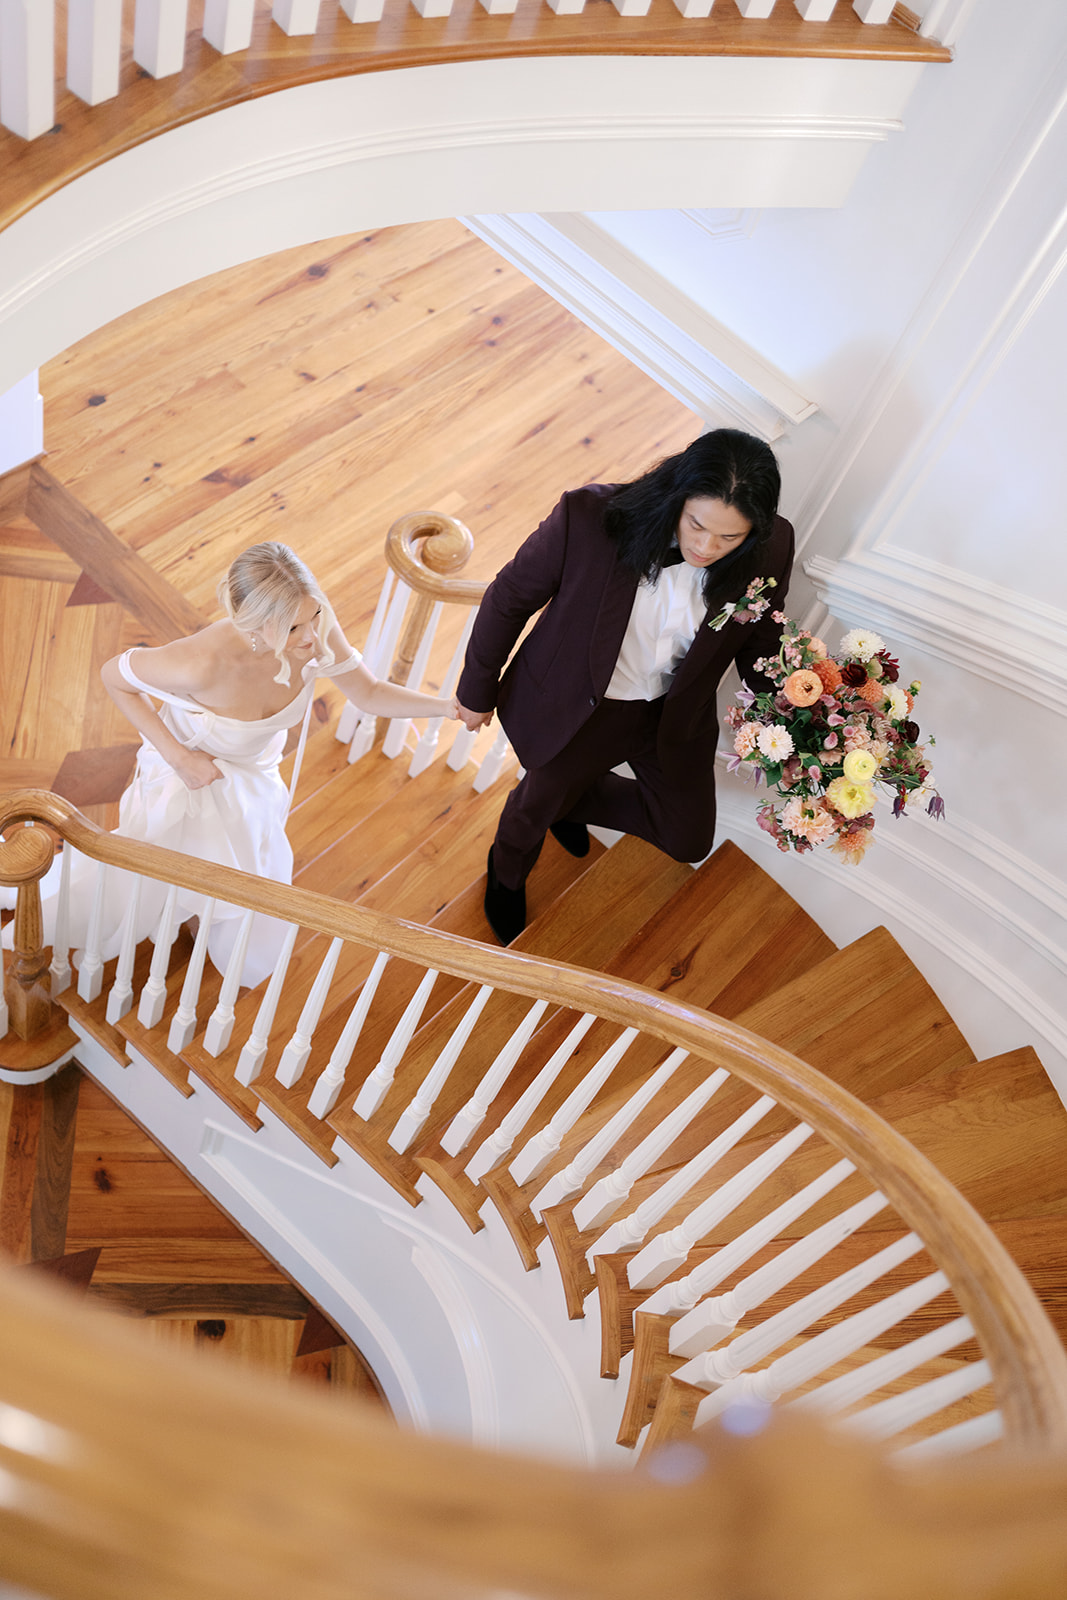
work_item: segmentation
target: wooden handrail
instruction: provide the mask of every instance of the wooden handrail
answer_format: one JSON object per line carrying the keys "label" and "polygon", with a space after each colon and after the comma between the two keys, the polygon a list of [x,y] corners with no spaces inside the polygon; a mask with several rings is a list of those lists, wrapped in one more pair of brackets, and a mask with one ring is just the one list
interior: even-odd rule
{"label": "wooden handrail", "polygon": [[488,584],[454,576],[467,562],[474,551],[474,538],[468,527],[457,519],[436,512],[428,511],[406,514],[392,524],[386,536],[385,556],[390,569],[414,592],[416,598],[405,628],[390,675],[393,681],[407,685],[410,671],[436,602],[478,605]]}
{"label": "wooden handrail", "polygon": [[654,0],[646,17],[622,16],[612,7],[600,4],[578,15],[557,15],[539,0],[520,0],[514,15],[491,15],[475,0],[458,0],[448,17],[422,18],[408,0],[386,0],[382,21],[353,25],[334,3],[322,7],[313,37],[288,37],[273,23],[268,6],[257,7],[250,48],[224,56],[207,44],[196,27],[187,32],[183,71],[156,81],[135,65],[129,43],[123,51],[118,97],[91,108],[58,85],[54,130],[30,143],[0,128],[0,160],[4,173],[0,230],[66,184],[125,151],[198,118],[278,90],[350,75],[456,62],[524,57],[618,55],[769,56],[874,59],[917,63],[950,61],[951,51],[894,19],[883,25],[864,25],[846,0],[841,0],[829,22],[807,23],[783,0],[768,20],[742,18],[731,0],[718,0],[709,18],[687,21],[670,0]]}
{"label": "wooden handrail", "polygon": [[[21,821],[43,822],[89,857],[267,914],[474,982],[537,998],[550,994],[556,1004],[601,1016],[623,1027],[635,1026],[672,1047],[679,1046],[773,1097],[845,1155],[893,1205],[947,1277],[993,1369],[995,1393],[1009,1439],[1036,1447],[1067,1446],[1067,1355],[1023,1274],[976,1212],[928,1160],[863,1103],[797,1057],[729,1021],[624,980],[426,928],[299,888],[284,886],[104,832],[63,799],[46,791],[20,790],[0,798],[0,832]],[[0,883],[6,877],[0,850]]]}
{"label": "wooden handrail", "polygon": [[0,1579],[54,1600],[245,1600],[258,1593],[291,1600],[420,1600],[427,1595],[484,1597],[504,1589],[544,1600],[643,1600],[657,1592],[684,1600],[823,1600],[828,1593],[880,1600],[963,1600],[992,1592],[1018,1600],[1059,1600],[1067,1586],[1067,1455],[1015,1459],[1004,1453],[930,1467],[894,1468],[875,1448],[784,1413],[746,1436],[718,1426],[629,1474],[587,1470],[496,1454],[395,1429],[374,1411],[236,1367],[226,1372],[189,1352],[150,1347],[133,1327],[22,1271],[0,1272],[0,1390],[5,1491],[0,1500]]}

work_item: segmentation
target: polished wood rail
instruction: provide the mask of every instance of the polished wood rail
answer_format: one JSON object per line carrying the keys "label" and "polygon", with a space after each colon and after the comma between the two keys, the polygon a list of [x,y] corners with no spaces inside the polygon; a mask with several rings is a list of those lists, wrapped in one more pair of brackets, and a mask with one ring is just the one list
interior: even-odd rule
{"label": "polished wood rail", "polygon": [[0,1413],[4,1418],[4,1494],[0,1502],[0,1580],[51,1600],[244,1600],[257,1593],[290,1600],[419,1600],[427,1596],[485,1596],[505,1590],[548,1600],[645,1600],[653,1592],[687,1600],[822,1600],[829,1594],[886,1600],[967,1600],[986,1593],[1022,1600],[1059,1600],[1067,1586],[1067,1454],[1015,1456],[895,1470],[876,1449],[789,1415],[712,1428],[700,1440],[642,1463],[635,1475],[589,1471],[495,1454],[391,1429],[368,1406],[338,1404],[246,1371],[221,1372],[186,1352],[147,1349],[132,1329],[77,1302],[59,1289],[7,1271],[0,1275]]}
{"label": "polished wood rail", "polygon": [[449,15],[421,16],[409,0],[386,0],[380,20],[355,24],[333,2],[321,6],[313,35],[288,37],[263,4],[256,8],[249,48],[224,56],[204,40],[194,5],[180,72],[154,79],[133,60],[133,21],[126,16],[117,96],[91,107],[64,87],[67,0],[57,0],[56,51],[60,65],[51,130],[28,142],[6,128],[0,129],[0,229],[8,225],[65,184],[128,149],[204,115],[282,89],[354,74],[466,61],[573,55],[816,57],[920,63],[950,61],[952,52],[916,31],[901,6],[885,24],[865,24],[846,0],[839,0],[829,21],[806,22],[789,0],[779,0],[770,18],[743,17],[733,0],[716,0],[711,16],[683,18],[673,0],[653,0],[647,14],[623,16],[604,0],[596,0],[578,15],[558,14],[541,0],[519,0],[513,14],[492,15],[476,0],[456,0]]}
{"label": "polished wood rail", "polygon": [[[685,1051],[770,1096],[822,1136],[889,1200],[947,1278],[991,1367],[994,1389],[1009,1440],[1041,1447],[1067,1442],[1067,1356],[1023,1275],[974,1209],[913,1146],[858,1099],[792,1054],[734,1023],[633,982],[513,950],[499,950],[302,889],[285,887],[102,832],[56,795],[25,789],[0,801],[0,831],[9,830],[13,841],[0,845],[0,882],[25,876],[26,845],[15,823],[43,824],[90,858],[282,918],[298,926],[411,962],[416,966],[535,999],[550,995],[555,1003],[605,1019]],[[32,930],[37,884],[22,884],[20,898],[32,901],[21,922]],[[4,870],[9,852],[20,855],[14,872]]]}

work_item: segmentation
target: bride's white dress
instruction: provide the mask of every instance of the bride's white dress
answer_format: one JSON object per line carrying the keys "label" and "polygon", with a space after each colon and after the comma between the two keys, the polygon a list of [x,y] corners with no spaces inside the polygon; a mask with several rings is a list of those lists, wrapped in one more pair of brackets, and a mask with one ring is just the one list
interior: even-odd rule
{"label": "bride's white dress", "polygon": [[[203,751],[211,757],[224,776],[201,789],[190,790],[150,743],[143,740],[133,777],[121,800],[117,834],[287,884],[292,881],[293,853],[284,829],[292,796],[278,772],[288,730],[306,721],[318,676],[333,676],[352,670],[362,659],[356,654],[326,668],[313,660],[303,669],[304,685],[289,704],[270,717],[248,721],[223,716],[144,683],[132,668],[129,651],[119,659],[119,670],[130,686],[161,702],[159,717],[185,747]],[[241,983],[255,986],[273,971],[284,937],[286,924],[258,913],[254,918]],[[108,868],[101,925],[101,951],[104,961],[117,956],[135,875]],[[97,876],[97,863],[74,853],[71,869],[69,943],[80,951],[86,941]],[[223,972],[233,948],[244,911],[219,900],[215,905],[207,950],[214,965]],[[135,933],[138,941],[156,932],[165,906],[167,884],[141,878]],[[45,944],[53,943],[60,864],[59,857],[41,883]],[[204,911],[205,897],[179,889],[175,924]]]}

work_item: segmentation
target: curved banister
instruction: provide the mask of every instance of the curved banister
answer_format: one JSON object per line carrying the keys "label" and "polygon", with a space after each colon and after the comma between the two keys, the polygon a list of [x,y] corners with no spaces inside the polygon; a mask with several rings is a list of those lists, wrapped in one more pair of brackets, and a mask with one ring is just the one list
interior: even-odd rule
{"label": "curved banister", "polygon": [[[720,1017],[625,980],[506,949],[502,950],[293,887],[284,886],[104,832],[61,798],[45,791],[21,790],[0,799],[0,832],[19,822],[43,822],[88,857],[213,896],[461,978],[534,998],[550,995],[554,1003],[628,1027],[635,1026],[673,1048],[682,1047],[774,1098],[848,1157],[920,1237],[937,1266],[945,1272],[993,1370],[995,1392],[1009,1438],[1037,1446],[1067,1445],[1067,1355],[1026,1279],[975,1210],[912,1145],[858,1099],[789,1052]],[[9,845],[0,845],[0,883],[11,877],[3,863]]]}
{"label": "curved banister", "polygon": [[[587,13],[557,15],[547,4],[520,3],[512,14],[493,15],[481,4],[457,4],[454,14],[421,17],[409,0],[384,0],[381,19],[353,25],[333,0],[320,8],[313,36],[287,36],[274,22],[267,5],[257,5],[248,49],[220,55],[195,26],[187,28],[181,69],[156,79],[133,61],[130,37],[122,50],[118,95],[89,106],[59,83],[51,131],[29,142],[0,128],[0,158],[6,175],[0,206],[0,231],[70,181],[142,143],[202,117],[276,91],[362,73],[504,58],[618,55],[769,56],[874,59],[913,63],[949,61],[951,51],[893,18],[885,24],[865,25],[845,0],[840,0],[833,19],[810,25],[784,0],[770,19],[746,18],[721,2],[709,17],[686,19],[671,0],[653,0],[646,16],[622,15],[613,6],[597,5]],[[63,39],[55,39],[57,61],[66,55]],[[42,11],[52,0],[36,0]]]}
{"label": "curved banister", "polygon": [[777,1414],[763,1430],[716,1428],[631,1475],[506,1456],[398,1430],[366,1408],[236,1367],[223,1371],[190,1352],[150,1347],[136,1329],[45,1282],[7,1268],[0,1276],[0,1415],[3,1419],[4,1493],[0,1498],[0,1580],[52,1600],[243,1599],[260,1594],[305,1600],[424,1600],[427,1595],[481,1600],[505,1592],[550,1600],[638,1600],[662,1591],[679,1600],[727,1600],[740,1594],[818,1600],[830,1592],[880,1600],[970,1600],[991,1582],[1015,1600],[1058,1600],[1067,1577],[1067,1458],[974,1461],[896,1471],[875,1448],[792,1414]]}
{"label": "curved banister", "polygon": [[387,533],[385,550],[386,560],[395,574],[411,588],[433,600],[472,605],[479,603],[487,586],[486,582],[456,577],[475,549],[473,536],[467,526],[457,519],[437,512],[424,511],[406,514],[395,521]]}

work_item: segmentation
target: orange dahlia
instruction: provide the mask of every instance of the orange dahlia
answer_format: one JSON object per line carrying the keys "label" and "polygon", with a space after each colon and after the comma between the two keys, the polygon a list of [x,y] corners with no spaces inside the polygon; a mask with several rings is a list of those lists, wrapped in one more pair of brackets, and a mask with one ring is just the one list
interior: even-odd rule
{"label": "orange dahlia", "polygon": [[814,704],[824,692],[822,682],[818,673],[812,669],[802,668],[792,673],[782,684],[782,692],[793,706],[804,707]]}
{"label": "orange dahlia", "polygon": [[830,693],[842,682],[842,675],[838,666],[831,658],[816,660],[810,669],[819,677],[823,687],[823,692]]}
{"label": "orange dahlia", "polygon": [[873,706],[879,706],[885,698],[885,689],[883,685],[874,679],[868,678],[866,682],[858,687],[855,691],[857,695]]}

